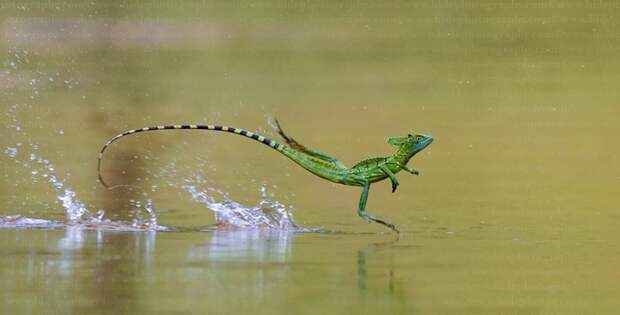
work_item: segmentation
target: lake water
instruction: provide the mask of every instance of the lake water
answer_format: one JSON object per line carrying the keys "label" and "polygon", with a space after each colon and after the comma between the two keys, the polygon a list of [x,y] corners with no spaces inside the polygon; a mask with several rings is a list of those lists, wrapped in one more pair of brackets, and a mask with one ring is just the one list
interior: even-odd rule
{"label": "lake water", "polygon": [[[0,314],[616,314],[619,307],[620,219],[620,151],[617,138],[620,133],[620,61],[620,6],[615,2],[577,1],[556,2],[496,1],[460,2],[429,1],[392,3],[368,2],[170,2],[62,2],[0,3],[0,122]],[[339,158],[350,167],[362,159],[394,153],[384,138],[418,132],[432,135],[436,141],[410,162],[422,175],[397,174],[401,185],[394,194],[388,181],[372,185],[367,211],[399,226],[400,237],[379,225],[366,223],[355,214],[361,189],[332,184],[313,176],[270,149],[234,135],[196,131],[169,131],[132,135],[112,144],[106,153],[102,173],[111,184],[129,185],[108,191],[97,182],[97,158],[102,144],[124,130],[162,124],[219,124],[247,129],[277,139],[274,117],[298,142]]]}

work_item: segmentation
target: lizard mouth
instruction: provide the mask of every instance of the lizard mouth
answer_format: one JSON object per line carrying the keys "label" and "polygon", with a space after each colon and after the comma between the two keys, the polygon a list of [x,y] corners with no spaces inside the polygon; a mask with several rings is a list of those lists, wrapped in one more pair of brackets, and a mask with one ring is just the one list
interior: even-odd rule
{"label": "lizard mouth", "polygon": [[412,148],[412,152],[415,153],[417,153],[421,151],[433,142],[434,139],[430,136],[419,142]]}

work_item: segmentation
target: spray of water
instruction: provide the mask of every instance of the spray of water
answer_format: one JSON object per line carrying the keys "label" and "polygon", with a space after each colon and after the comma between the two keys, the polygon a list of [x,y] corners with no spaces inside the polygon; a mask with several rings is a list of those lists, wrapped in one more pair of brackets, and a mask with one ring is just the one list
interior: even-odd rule
{"label": "spray of water", "polygon": [[[47,182],[53,188],[58,202],[65,211],[66,221],[62,222],[24,217],[19,215],[0,217],[0,228],[58,228],[70,226],[77,226],[85,228],[113,230],[135,231],[150,230],[169,230],[157,224],[157,216],[150,198],[144,202],[137,200],[131,200],[133,221],[129,222],[114,221],[104,218],[105,214],[104,208],[92,212],[93,206],[88,205],[79,199],[76,192],[65,184],[66,180],[57,175],[55,166],[48,160],[36,154],[37,146],[31,146],[30,152],[25,154],[28,158],[21,158],[20,154],[22,143],[11,147],[6,147],[4,153],[31,173],[33,182]],[[299,227],[293,219],[292,208],[270,198],[265,185],[260,188],[261,198],[255,206],[246,206],[232,199],[227,193],[208,184],[204,178],[198,175],[194,175],[184,179],[181,183],[168,185],[189,192],[193,201],[200,203],[213,212],[218,226],[244,228],[263,228],[286,231],[307,231],[308,229]],[[152,186],[152,190],[156,191],[156,186]],[[171,168],[174,169],[174,163]]]}
{"label": "spray of water", "polygon": [[[0,227],[17,228],[39,227],[43,228],[70,227],[78,227],[121,230],[161,230],[166,228],[157,224],[157,219],[152,200],[140,201],[133,201],[132,222],[117,222],[106,219],[104,209],[98,209],[82,201],[74,190],[65,183],[69,175],[59,176],[54,165],[47,159],[38,154],[38,145],[24,145],[18,143],[4,148],[5,155],[31,173],[33,183],[46,183],[50,185],[60,206],[64,209],[65,220],[61,222],[42,219],[29,218],[22,216],[0,216]],[[261,199],[254,207],[245,206],[233,200],[224,192],[204,183],[200,177],[194,177],[174,186],[189,193],[194,201],[201,203],[213,212],[218,225],[247,228],[266,228],[274,230],[301,230],[293,220],[291,208],[268,197],[267,190],[264,186],[260,189]],[[31,53],[25,50],[13,49],[9,51],[11,57],[3,64],[7,70],[1,76],[9,77],[12,82],[25,82],[32,92],[25,104],[14,104],[3,113],[8,122],[4,127],[24,136],[26,132],[20,126],[16,114],[22,107],[32,109],[32,103],[44,96],[47,90],[46,86],[52,82],[56,84],[63,83],[68,90],[80,82],[65,76],[71,73],[46,73],[42,71],[30,72],[20,71],[21,66],[29,63]],[[55,132],[61,136],[65,133],[63,129],[59,129]],[[272,128],[276,128],[274,120],[268,121]],[[153,186],[152,192],[158,188]]]}
{"label": "spray of water", "polygon": [[[127,230],[133,231],[142,230],[166,230],[167,228],[157,224],[157,216],[153,206],[153,201],[144,193],[147,202],[131,200],[133,222],[122,222],[106,219],[104,209],[98,209],[82,201],[74,190],[65,183],[69,175],[59,176],[53,163],[38,153],[38,144],[25,145],[17,143],[4,148],[4,153],[13,161],[28,171],[31,175],[33,183],[47,183],[52,189],[59,205],[64,209],[65,221],[56,221],[24,217],[20,215],[12,216],[0,216],[0,228],[37,228],[80,227],[98,229]],[[218,226],[245,228],[265,228],[273,230],[292,231],[305,231],[308,229],[300,228],[294,221],[291,207],[270,198],[265,185],[260,188],[260,199],[255,206],[246,206],[234,200],[225,192],[207,183],[201,176],[195,175],[188,177],[178,176],[176,164],[172,163],[158,175],[170,184],[172,178],[186,178],[179,183],[168,185],[189,193],[193,201],[200,203],[213,212]],[[18,109],[16,104],[6,114],[13,123],[8,128],[14,129],[18,132],[23,132],[19,125],[14,113]],[[214,166],[201,160],[203,164],[200,169],[216,170]],[[155,193],[157,186],[153,185],[150,190]],[[270,125],[275,128],[275,122],[269,121]],[[60,129],[57,134],[63,135],[64,131]]]}
{"label": "spray of water", "polygon": [[261,198],[255,206],[246,206],[231,199],[228,194],[216,188],[210,187],[205,180],[200,176],[196,175],[189,178],[184,179],[182,184],[176,185],[190,194],[193,201],[201,203],[214,212],[216,222],[220,225],[224,226],[239,227],[265,228],[287,230],[302,230],[294,221],[291,208],[279,202],[268,197],[267,190],[264,185],[260,188]]}
{"label": "spray of water", "polygon": [[19,153],[23,145],[19,143],[14,146],[5,148],[5,153],[12,159],[30,172],[33,182],[47,182],[53,188],[59,204],[63,207],[66,218],[64,222],[24,217],[20,215],[0,217],[0,228],[58,228],[70,226],[92,229],[97,229],[127,231],[158,230],[167,230],[167,228],[157,224],[157,217],[152,204],[152,200],[148,199],[144,207],[139,203],[135,205],[148,214],[149,218],[145,219],[140,215],[135,216],[134,221],[130,223],[119,221],[114,221],[104,218],[105,213],[104,209],[99,209],[93,214],[90,207],[80,200],[75,191],[65,184],[65,180],[57,175],[55,166],[47,159],[40,156],[36,153],[38,146],[30,145],[30,153],[25,155],[29,158],[20,158]]}
{"label": "spray of water", "polygon": [[163,167],[152,177],[165,179],[169,187],[187,192],[193,201],[200,204],[213,213],[217,224],[215,229],[223,228],[260,229],[289,232],[300,232],[311,231],[311,229],[301,227],[295,223],[293,216],[293,208],[276,200],[273,193],[269,192],[266,184],[262,184],[259,189],[260,199],[254,206],[248,206],[235,200],[224,190],[217,188],[215,184],[205,179],[210,175],[204,173],[217,172],[216,167],[203,158],[197,157],[198,166],[182,166],[174,161]]}

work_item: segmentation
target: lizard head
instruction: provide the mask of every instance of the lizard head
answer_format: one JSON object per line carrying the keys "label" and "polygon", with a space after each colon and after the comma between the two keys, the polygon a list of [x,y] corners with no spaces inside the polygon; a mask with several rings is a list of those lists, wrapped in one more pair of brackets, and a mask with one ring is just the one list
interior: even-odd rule
{"label": "lizard head", "polygon": [[401,148],[406,148],[409,153],[415,154],[421,151],[433,142],[433,137],[431,136],[420,133],[413,135],[409,134],[408,136],[404,137],[391,137],[387,139],[387,142],[392,145]]}

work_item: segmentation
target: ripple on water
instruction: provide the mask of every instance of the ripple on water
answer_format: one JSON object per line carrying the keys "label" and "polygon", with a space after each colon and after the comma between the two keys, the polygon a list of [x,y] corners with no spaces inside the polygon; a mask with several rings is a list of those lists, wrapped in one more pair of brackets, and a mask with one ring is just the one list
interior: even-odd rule
{"label": "ripple on water", "polygon": [[173,229],[169,227],[158,225],[153,225],[149,223],[137,224],[133,222],[107,220],[78,220],[65,222],[34,218],[30,218],[19,215],[13,215],[11,216],[0,216],[0,228],[7,229],[48,229],[81,228],[87,230],[119,231],[124,232],[155,231],[172,231]]}
{"label": "ripple on water", "polygon": [[30,218],[24,217],[20,215],[14,215],[12,216],[0,216],[0,228],[26,229],[31,228],[46,228],[48,229],[61,228],[65,226],[64,224],[60,222],[42,219]]}

